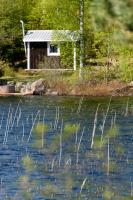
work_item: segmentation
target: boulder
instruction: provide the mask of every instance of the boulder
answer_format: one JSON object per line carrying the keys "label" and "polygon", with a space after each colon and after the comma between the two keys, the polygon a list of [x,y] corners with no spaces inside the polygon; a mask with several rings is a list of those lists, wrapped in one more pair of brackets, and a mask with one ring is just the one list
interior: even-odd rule
{"label": "boulder", "polygon": [[15,86],[15,90],[18,92],[21,92],[21,89],[24,88],[25,84],[22,82],[17,82]]}
{"label": "boulder", "polygon": [[0,94],[14,93],[15,93],[15,86],[13,85],[3,85],[1,86],[0,87]]}
{"label": "boulder", "polygon": [[31,90],[33,93],[33,95],[42,95],[46,93],[47,87],[47,83],[44,79],[40,79],[36,81],[31,84]]}
{"label": "boulder", "polygon": [[20,92],[24,95],[30,95],[28,94],[33,95],[42,95],[46,93],[47,88],[47,84],[45,80],[44,79],[40,79],[32,83],[22,84],[21,84],[16,87],[20,88]]}
{"label": "boulder", "polygon": [[15,81],[9,81],[8,80],[7,85],[14,85],[15,87],[16,83]]}
{"label": "boulder", "polygon": [[6,94],[11,93],[15,93],[15,82],[13,81],[8,81],[8,82],[5,80],[1,80],[0,83],[0,94]]}
{"label": "boulder", "polygon": [[20,90],[21,94],[24,95],[32,95],[33,93],[32,89],[31,91],[31,87],[30,83],[28,83],[24,85],[25,84],[23,84]]}
{"label": "boulder", "polygon": [[128,86],[133,87],[133,81],[131,81],[128,85]]}
{"label": "boulder", "polygon": [[58,91],[53,90],[49,89],[48,89],[46,93],[46,95],[55,96],[59,95]]}

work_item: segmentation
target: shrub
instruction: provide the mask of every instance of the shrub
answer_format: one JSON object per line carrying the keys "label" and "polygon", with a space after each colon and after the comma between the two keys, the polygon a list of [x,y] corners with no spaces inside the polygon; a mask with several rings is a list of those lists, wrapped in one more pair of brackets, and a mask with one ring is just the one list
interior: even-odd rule
{"label": "shrub", "polygon": [[14,76],[14,71],[9,65],[9,64],[2,60],[0,60],[0,77],[3,76]]}

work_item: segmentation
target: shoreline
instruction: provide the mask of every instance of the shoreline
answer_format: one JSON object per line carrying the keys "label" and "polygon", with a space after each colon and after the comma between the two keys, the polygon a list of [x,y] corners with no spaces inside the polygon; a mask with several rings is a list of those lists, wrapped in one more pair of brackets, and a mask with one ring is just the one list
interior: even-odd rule
{"label": "shoreline", "polygon": [[129,94],[75,94],[77,95],[73,94],[55,94],[57,95],[49,94],[38,95],[30,94],[14,93],[2,93],[4,94],[0,94],[0,97],[20,97],[31,96],[35,96],[50,97],[55,97],[59,96],[66,97],[133,97],[133,93],[132,96],[129,92]]}
{"label": "shoreline", "polygon": [[118,81],[111,81],[107,83],[103,82],[96,83],[84,82],[78,82],[75,84],[70,84],[66,82],[63,82],[57,81],[57,83],[52,85],[48,84],[46,80],[44,79],[39,79],[33,82],[28,82],[25,84],[21,82],[18,81],[16,84],[8,85],[1,86],[0,95],[1,96],[75,96],[96,97],[108,97],[113,96],[118,97],[122,96],[124,97],[129,96],[133,96],[133,81],[129,83],[125,83]]}

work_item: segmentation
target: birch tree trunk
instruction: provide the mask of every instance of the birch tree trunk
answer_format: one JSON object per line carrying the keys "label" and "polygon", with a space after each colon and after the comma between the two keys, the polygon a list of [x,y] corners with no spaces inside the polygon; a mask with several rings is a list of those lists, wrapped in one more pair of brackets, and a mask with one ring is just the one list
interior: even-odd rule
{"label": "birch tree trunk", "polygon": [[82,78],[82,72],[84,64],[84,40],[83,36],[84,32],[84,0],[80,0],[80,63],[79,78],[83,79]]}

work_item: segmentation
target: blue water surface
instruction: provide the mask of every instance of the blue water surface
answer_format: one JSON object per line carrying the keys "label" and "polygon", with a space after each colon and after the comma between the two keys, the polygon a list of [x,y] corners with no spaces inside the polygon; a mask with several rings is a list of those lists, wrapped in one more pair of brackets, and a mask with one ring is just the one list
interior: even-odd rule
{"label": "blue water surface", "polygon": [[[0,100],[0,200],[8,199],[21,200],[21,199],[46,200],[50,199],[57,200],[72,200],[81,199],[86,200],[118,199],[133,198],[133,98],[119,98],[113,97],[113,99],[100,97],[44,97],[32,96],[30,97],[1,97]],[[34,127],[39,123],[45,123],[49,127],[46,134],[44,134],[40,140],[37,140],[34,131]],[[63,130],[66,124],[71,125],[78,124],[80,128],[74,134],[63,141],[64,135]],[[32,160],[32,170],[27,170],[23,163],[23,158],[27,156]],[[99,144],[101,133],[106,144],[102,148]],[[115,136],[106,137],[113,130]],[[94,132],[94,143],[91,149],[92,137]],[[43,142],[38,145],[35,144],[39,141]],[[101,131],[104,125],[104,132]]]}

